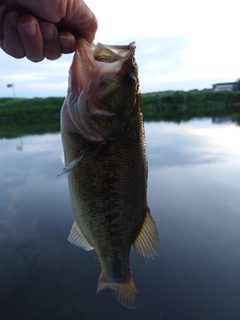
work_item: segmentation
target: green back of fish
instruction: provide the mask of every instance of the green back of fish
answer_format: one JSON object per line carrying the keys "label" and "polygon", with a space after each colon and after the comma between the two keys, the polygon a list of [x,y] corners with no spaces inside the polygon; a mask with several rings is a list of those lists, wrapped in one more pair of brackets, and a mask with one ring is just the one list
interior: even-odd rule
{"label": "green back of fish", "polygon": [[[76,222],[84,236],[97,252],[102,268],[109,276],[115,279],[121,279],[126,277],[129,272],[129,253],[131,245],[137,236],[141,228],[145,216],[146,208],[146,196],[147,168],[146,151],[144,131],[142,114],[139,109],[137,118],[130,130],[120,137],[104,145],[99,149],[88,152],[78,164],[68,174],[70,193]],[[87,141],[78,134],[70,134],[67,138],[68,151],[65,149],[67,164],[73,160],[77,155],[86,145]]]}

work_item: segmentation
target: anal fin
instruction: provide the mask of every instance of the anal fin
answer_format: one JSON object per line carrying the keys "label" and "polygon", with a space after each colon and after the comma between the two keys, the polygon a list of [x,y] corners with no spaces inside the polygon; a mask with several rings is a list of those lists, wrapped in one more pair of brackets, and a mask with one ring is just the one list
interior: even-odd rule
{"label": "anal fin", "polygon": [[72,228],[70,232],[70,234],[68,238],[68,241],[75,245],[80,247],[87,251],[93,250],[94,248],[88,241],[82,233],[78,226],[77,227],[76,220],[73,224]]}
{"label": "anal fin", "polygon": [[155,259],[154,258],[157,254],[158,256],[158,247],[159,245],[158,234],[157,230],[156,225],[151,215],[149,208],[147,208],[146,211],[145,219],[141,229],[137,237],[133,243],[133,246],[135,251],[138,255],[139,256],[145,260]]}

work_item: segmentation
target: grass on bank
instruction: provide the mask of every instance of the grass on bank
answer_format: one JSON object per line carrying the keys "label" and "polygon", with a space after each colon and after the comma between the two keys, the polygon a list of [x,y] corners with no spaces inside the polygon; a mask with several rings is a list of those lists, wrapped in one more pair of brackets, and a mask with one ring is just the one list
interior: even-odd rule
{"label": "grass on bank", "polygon": [[[142,94],[142,104],[145,121],[169,121],[176,122],[187,121],[194,118],[225,118],[230,119],[236,123],[240,124],[240,92],[229,91],[209,92],[211,91],[191,92],[177,92],[161,92]],[[0,138],[12,138],[29,134],[42,134],[48,132],[59,132],[60,126],[59,120],[60,110],[64,100],[64,97],[51,97],[47,98],[35,98],[31,99],[9,98],[0,98]]]}
{"label": "grass on bank", "polygon": [[240,91],[220,91],[216,92],[210,91],[198,91],[194,92],[172,91],[173,92],[168,92],[145,94],[142,95],[143,112],[146,121],[150,121],[151,117],[157,120],[172,121],[186,121],[193,118],[211,117],[215,116],[224,117],[230,113],[240,113]]}
{"label": "grass on bank", "polygon": [[59,114],[62,105],[65,98],[59,97],[51,97],[47,98],[34,98],[30,99],[24,98],[0,98],[0,118],[8,117],[21,118],[42,115],[50,115]]}
{"label": "grass on bank", "polygon": [[[175,121],[188,120],[195,117],[226,116],[226,114],[232,113],[239,114],[240,112],[240,91],[221,91],[215,92],[205,90],[207,91],[194,91],[188,92],[180,91],[158,92],[154,93],[142,94],[142,105],[144,116],[146,121],[172,120]],[[17,98],[0,98],[0,120],[4,121],[21,120],[42,117],[59,117],[60,112],[64,99],[63,97],[51,97],[47,98],[35,98],[31,99]]]}

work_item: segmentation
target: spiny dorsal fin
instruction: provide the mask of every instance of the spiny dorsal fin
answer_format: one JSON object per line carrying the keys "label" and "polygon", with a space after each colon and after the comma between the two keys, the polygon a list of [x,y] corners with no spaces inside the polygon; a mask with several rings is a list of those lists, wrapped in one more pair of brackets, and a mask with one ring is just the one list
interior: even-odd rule
{"label": "spiny dorsal fin", "polygon": [[75,245],[80,247],[87,251],[93,250],[94,248],[87,240],[84,236],[81,231],[78,227],[76,223],[77,222],[74,222],[68,238],[68,241]]}
{"label": "spiny dorsal fin", "polygon": [[148,208],[146,210],[146,214],[145,219],[139,234],[133,243],[133,245],[134,249],[139,256],[145,260],[147,260],[154,259],[155,255],[158,255],[158,246],[159,242],[158,239],[158,235],[155,223]]}

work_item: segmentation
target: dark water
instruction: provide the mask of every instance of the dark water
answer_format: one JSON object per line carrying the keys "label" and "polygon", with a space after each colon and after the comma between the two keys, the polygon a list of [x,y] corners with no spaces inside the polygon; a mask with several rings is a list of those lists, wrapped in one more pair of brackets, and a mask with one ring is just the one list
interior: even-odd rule
{"label": "dark water", "polygon": [[240,320],[240,128],[231,123],[213,124],[209,118],[180,124],[159,122],[146,124],[146,129],[149,165],[149,183],[148,196],[152,214],[157,224],[160,241],[160,254],[154,261],[144,262],[133,253],[131,257],[131,265],[138,290],[141,294],[140,307],[135,310],[127,309],[117,302],[111,289],[95,295],[100,268],[95,252],[87,252],[70,244],[67,240],[73,220],[70,204],[66,176],[57,177],[63,166],[60,158],[62,150],[59,134],[46,134],[0,141],[0,319],[5,320],[65,320],[69,319],[118,320],[122,319],[201,320]]}

